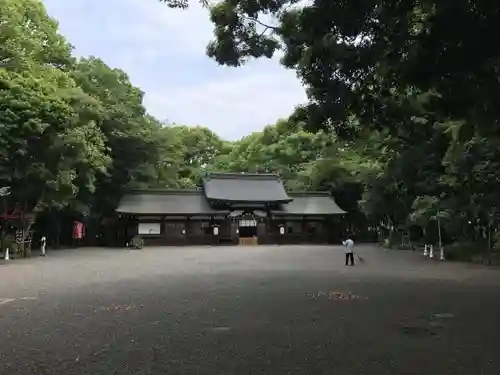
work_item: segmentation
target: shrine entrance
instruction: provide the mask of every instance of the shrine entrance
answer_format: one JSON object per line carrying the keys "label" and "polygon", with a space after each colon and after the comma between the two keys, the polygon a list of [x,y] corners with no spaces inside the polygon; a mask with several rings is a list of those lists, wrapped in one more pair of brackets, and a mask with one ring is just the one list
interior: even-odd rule
{"label": "shrine entrance", "polygon": [[257,238],[257,221],[252,216],[242,218],[238,222],[238,236],[240,245],[258,245]]}

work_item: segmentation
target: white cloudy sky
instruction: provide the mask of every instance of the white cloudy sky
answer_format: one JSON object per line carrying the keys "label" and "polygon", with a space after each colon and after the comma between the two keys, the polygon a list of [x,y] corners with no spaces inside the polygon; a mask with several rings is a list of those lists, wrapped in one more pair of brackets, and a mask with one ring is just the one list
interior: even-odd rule
{"label": "white cloudy sky", "polygon": [[128,73],[134,85],[138,86],[146,93],[145,104],[149,112],[161,120],[191,125],[206,125],[225,139],[236,139],[273,123],[279,118],[288,116],[296,105],[306,101],[305,93],[293,71],[285,70],[276,59],[252,61],[242,68],[221,67],[205,55],[205,47],[212,35],[212,27],[205,10],[194,1],[192,8],[186,11],[170,9],[156,0],[44,0],[48,13],[59,21],[61,31],[75,47],[75,53],[84,56],[92,55],[100,57],[111,67],[123,69]]}

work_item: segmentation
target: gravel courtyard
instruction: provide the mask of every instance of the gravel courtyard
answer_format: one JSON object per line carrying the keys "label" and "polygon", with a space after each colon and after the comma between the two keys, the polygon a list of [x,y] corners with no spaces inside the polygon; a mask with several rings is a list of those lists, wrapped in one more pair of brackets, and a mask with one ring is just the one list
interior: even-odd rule
{"label": "gravel courtyard", "polygon": [[500,270],[476,265],[432,261],[415,252],[393,252],[366,245],[357,249],[366,262],[345,267],[342,249],[338,246],[183,247],[149,248],[134,250],[92,248],[49,252],[47,257],[0,263],[0,374],[135,374],[409,374],[500,374]]}

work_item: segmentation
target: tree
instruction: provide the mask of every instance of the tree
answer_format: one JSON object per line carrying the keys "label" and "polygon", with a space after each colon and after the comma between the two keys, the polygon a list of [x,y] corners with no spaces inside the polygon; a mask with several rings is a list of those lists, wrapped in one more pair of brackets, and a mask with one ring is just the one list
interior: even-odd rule
{"label": "tree", "polygon": [[174,136],[181,145],[180,151],[181,161],[178,172],[182,187],[193,187],[200,183],[200,180],[203,176],[204,172],[209,171],[210,166],[214,164],[216,159],[221,155],[223,150],[227,145],[214,133],[207,128],[199,126],[189,127],[191,126],[176,126],[171,128]]}
{"label": "tree", "polygon": [[[364,126],[375,125],[374,118],[383,118],[388,110],[385,106],[385,98],[392,96],[394,90],[399,92],[416,89],[425,92],[431,90],[436,94],[427,106],[440,113],[444,120],[459,121],[461,135],[467,139],[472,137],[474,128],[486,134],[495,134],[498,130],[498,108],[494,99],[500,92],[500,84],[497,79],[500,29],[500,5],[492,2],[459,0],[451,2],[428,1],[424,2],[413,0],[395,3],[389,0],[367,1],[360,4],[352,2],[316,0],[304,3],[297,0],[221,0],[208,3],[214,28],[215,39],[207,48],[208,54],[221,64],[239,66],[250,58],[270,57],[281,48],[284,53],[282,61],[286,67],[295,69],[308,89],[310,104],[300,110],[311,126],[327,128],[334,126],[338,136],[351,136],[347,119],[353,114],[365,120]],[[165,1],[170,6],[187,5],[187,1]]]}
{"label": "tree", "polygon": [[216,159],[214,166],[216,169],[234,172],[267,173],[276,173],[280,175],[289,189],[295,190],[304,188],[309,182],[304,173],[300,174],[306,170],[311,162],[321,156],[326,147],[332,143],[333,139],[323,132],[311,133],[302,129],[300,124],[296,124],[288,120],[279,120],[275,125],[266,127],[260,132],[256,132],[236,142]]}
{"label": "tree", "polygon": [[0,0],[0,55],[0,68],[11,70],[20,71],[33,64],[67,69],[71,62],[71,46],[58,32],[57,22],[49,17],[42,2],[38,0]]}
{"label": "tree", "polygon": [[156,182],[153,186],[159,188],[180,188],[180,182],[179,172],[182,167],[183,161],[183,149],[184,147],[174,128],[168,126],[164,126],[155,119],[149,116],[149,121],[153,122],[157,122],[158,128],[157,136],[155,137],[156,145],[158,152],[158,159],[155,166]]}
{"label": "tree", "polygon": [[[37,214],[46,209],[59,209],[66,206],[78,204],[79,194],[91,193],[95,190],[94,182],[99,175],[105,173],[110,161],[106,152],[105,137],[90,114],[95,112],[97,103],[83,93],[65,73],[53,68],[40,68],[40,71],[27,71],[22,74],[0,70],[0,136],[1,140],[0,155],[2,161],[0,165],[0,179],[2,186],[9,186],[13,189],[9,199],[10,207],[19,206],[25,213],[30,212]],[[66,86],[60,86],[64,81]]]}
{"label": "tree", "polygon": [[126,73],[118,69],[109,68],[103,61],[97,58],[92,57],[87,59],[81,59],[75,64],[71,72],[71,76],[84,92],[91,96],[100,103],[101,109],[98,125],[106,138],[106,145],[109,150],[112,161],[108,174],[100,176],[97,182],[98,190],[91,205],[97,209],[99,214],[110,214],[116,206],[121,195],[129,187],[145,187],[156,181],[156,174],[155,165],[158,159],[157,136],[160,127],[159,123],[146,116],[145,109],[142,103],[143,93],[131,84]]}

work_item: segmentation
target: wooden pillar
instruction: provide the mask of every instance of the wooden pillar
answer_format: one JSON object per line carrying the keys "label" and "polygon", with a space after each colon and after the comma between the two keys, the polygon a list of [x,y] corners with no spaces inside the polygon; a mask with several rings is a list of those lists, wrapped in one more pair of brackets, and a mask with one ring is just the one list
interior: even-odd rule
{"label": "wooden pillar", "polygon": [[[331,230],[328,230],[328,225],[329,227],[327,216],[323,216],[321,219],[320,225],[319,226],[321,233],[321,243],[329,243],[329,236],[331,236]],[[329,228],[332,229],[334,228]]]}
{"label": "wooden pillar", "polygon": [[309,241],[309,236],[307,230],[306,219],[305,215],[302,215],[301,218],[301,242],[306,243],[310,242]]}
{"label": "wooden pillar", "polygon": [[119,233],[120,239],[119,241],[121,242],[123,241],[127,242],[129,241],[129,237],[128,232],[129,232],[129,228],[128,228],[130,220],[130,216],[126,215],[123,219],[120,226]]}
{"label": "wooden pillar", "polygon": [[274,243],[276,242],[275,237],[274,224],[272,215],[269,211],[267,218],[266,217],[267,232],[268,242],[270,243]]}
{"label": "wooden pillar", "polygon": [[107,227],[104,233],[105,239],[107,246],[118,246],[123,245],[121,244],[125,245],[124,227],[124,217],[120,214],[119,214],[114,225],[111,228]]}
{"label": "wooden pillar", "polygon": [[185,218],[182,222],[181,229],[181,231],[184,231],[184,235],[182,237],[182,245],[188,245],[190,242],[190,238],[191,234],[189,228],[189,224],[190,216],[188,215],[187,214]]}
{"label": "wooden pillar", "polygon": [[161,238],[162,238],[161,242],[166,243],[167,232],[166,227],[166,218],[165,216],[161,216],[160,219],[160,223],[161,229],[160,227]]}
{"label": "wooden pillar", "polygon": [[334,216],[329,215],[331,216],[327,216],[324,218],[323,229],[326,234],[325,236],[327,243],[337,243],[339,242],[341,237],[340,232],[341,221],[337,219],[339,218]]}

